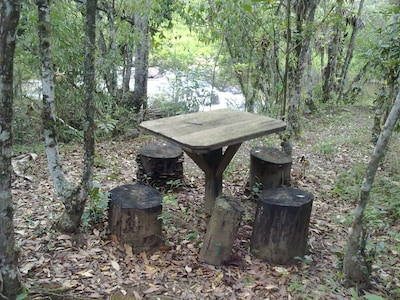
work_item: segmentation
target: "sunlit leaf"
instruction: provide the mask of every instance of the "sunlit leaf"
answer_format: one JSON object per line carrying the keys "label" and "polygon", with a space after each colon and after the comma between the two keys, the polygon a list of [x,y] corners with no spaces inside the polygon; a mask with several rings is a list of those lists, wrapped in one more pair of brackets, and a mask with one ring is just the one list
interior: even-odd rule
{"label": "sunlit leaf", "polygon": [[252,12],[252,6],[248,4],[242,4],[242,8],[247,11],[250,12]]}

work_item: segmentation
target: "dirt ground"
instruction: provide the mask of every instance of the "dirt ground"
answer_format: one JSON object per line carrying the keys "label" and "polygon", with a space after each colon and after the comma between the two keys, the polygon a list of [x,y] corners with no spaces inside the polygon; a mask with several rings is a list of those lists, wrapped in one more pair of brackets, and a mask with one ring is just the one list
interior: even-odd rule
{"label": "dirt ground", "polygon": [[[305,258],[291,265],[274,265],[256,258],[250,253],[249,245],[257,201],[247,189],[250,149],[255,146],[265,145],[279,147],[279,137],[274,135],[244,143],[224,174],[224,193],[239,199],[245,211],[233,249],[232,260],[219,268],[199,261],[199,253],[206,230],[208,218],[203,209],[204,187],[204,175],[187,156],[184,161],[184,184],[172,192],[174,201],[166,201],[163,207],[164,221],[163,232],[165,243],[156,253],[133,254],[129,246],[119,244],[109,238],[106,215],[95,225],[84,225],[80,234],[71,236],[55,231],[52,226],[59,216],[63,207],[56,195],[47,171],[45,153],[24,153],[14,159],[24,158],[22,175],[14,175],[13,190],[15,209],[16,239],[21,253],[20,268],[23,280],[29,294],[26,299],[361,299],[361,295],[378,295],[385,299],[400,299],[399,225],[388,224],[385,230],[372,231],[371,239],[375,244],[385,241],[386,249],[380,252],[371,281],[371,286],[357,295],[354,288],[345,288],[340,267],[352,214],[357,199],[347,200],[334,193],[339,175],[351,171],[355,163],[367,163],[372,149],[369,133],[373,119],[372,110],[367,108],[327,109],[314,116],[305,116],[302,137],[294,142],[292,177],[293,186],[312,193],[314,198],[308,241],[309,251]],[[143,145],[153,140],[152,136],[142,136],[135,138],[97,143],[96,167],[95,174],[102,191],[106,192],[119,185],[136,182],[136,152]],[[62,145],[60,149],[66,173],[72,182],[80,180],[82,154],[81,145]],[[377,176],[390,177],[391,172],[398,172],[399,138],[396,134],[382,166]]]}

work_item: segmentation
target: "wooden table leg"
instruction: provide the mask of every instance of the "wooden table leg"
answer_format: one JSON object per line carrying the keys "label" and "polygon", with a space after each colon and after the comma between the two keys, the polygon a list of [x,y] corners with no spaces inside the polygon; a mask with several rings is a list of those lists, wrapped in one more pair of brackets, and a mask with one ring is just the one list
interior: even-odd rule
{"label": "wooden table leg", "polygon": [[211,215],[214,206],[215,200],[218,196],[222,195],[222,175],[224,171],[241,145],[240,143],[233,145],[228,147],[223,154],[222,148],[211,151],[207,153],[196,153],[186,152],[189,157],[205,172],[205,211]]}

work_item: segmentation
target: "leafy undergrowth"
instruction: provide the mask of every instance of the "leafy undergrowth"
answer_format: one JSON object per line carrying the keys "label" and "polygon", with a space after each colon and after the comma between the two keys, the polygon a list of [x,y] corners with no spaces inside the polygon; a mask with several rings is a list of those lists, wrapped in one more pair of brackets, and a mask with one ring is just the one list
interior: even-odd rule
{"label": "leafy undergrowth", "polygon": [[[216,267],[200,262],[199,255],[208,219],[203,210],[204,176],[187,156],[184,163],[185,180],[170,186],[163,209],[163,231],[165,243],[156,253],[133,254],[130,246],[120,244],[109,238],[103,196],[88,205],[96,212],[86,217],[82,233],[73,236],[63,234],[52,229],[53,222],[60,216],[62,205],[56,196],[47,172],[44,154],[19,156],[18,175],[14,177],[13,189],[15,205],[16,238],[21,252],[20,269],[30,299],[382,299],[395,299],[400,297],[400,279],[399,172],[399,136],[395,134],[390,149],[379,171],[366,218],[370,234],[366,244],[369,255],[375,261],[370,289],[358,291],[344,286],[341,262],[364,168],[372,149],[369,132],[372,124],[371,112],[364,108],[326,110],[315,116],[308,116],[301,139],[295,142],[292,171],[293,185],[310,192],[315,196],[309,234],[309,252],[305,258],[292,265],[280,266],[264,262],[250,254],[249,245],[256,203],[252,195],[246,189],[248,177],[249,155],[251,147],[261,145],[278,146],[279,142],[276,135],[244,143],[224,175],[224,191],[241,201],[245,212],[234,246],[232,260],[224,266]],[[136,151],[143,145],[151,141],[152,137],[142,136],[132,140],[103,142],[97,145],[96,172],[100,196],[118,185],[135,182],[136,173]],[[65,145],[61,150],[66,171],[71,180],[79,180],[82,157],[80,146]],[[89,225],[89,221],[98,221],[97,225]]]}

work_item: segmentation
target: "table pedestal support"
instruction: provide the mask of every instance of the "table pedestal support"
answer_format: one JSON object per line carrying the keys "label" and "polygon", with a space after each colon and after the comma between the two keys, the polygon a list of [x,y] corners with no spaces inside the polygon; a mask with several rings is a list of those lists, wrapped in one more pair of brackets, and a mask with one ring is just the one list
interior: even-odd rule
{"label": "table pedestal support", "polygon": [[204,171],[205,175],[205,211],[211,215],[215,204],[215,200],[218,196],[222,195],[222,175],[224,171],[240,147],[241,143],[239,143],[227,147],[224,154],[222,148],[217,149],[207,153],[197,153],[189,152],[185,151],[190,158]]}

